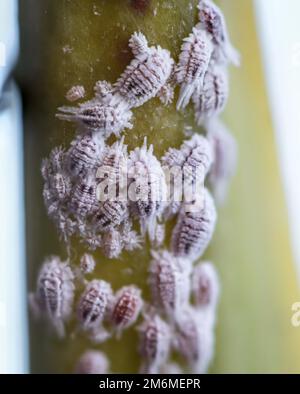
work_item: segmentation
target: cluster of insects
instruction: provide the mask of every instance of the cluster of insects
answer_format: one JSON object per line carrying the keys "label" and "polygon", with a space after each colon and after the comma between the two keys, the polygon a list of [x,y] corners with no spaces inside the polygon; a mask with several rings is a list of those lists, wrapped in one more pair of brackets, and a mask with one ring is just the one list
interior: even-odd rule
{"label": "cluster of insects", "polygon": [[[60,107],[57,118],[77,124],[77,134],[68,149],[61,147],[54,148],[47,159],[43,161],[41,170],[44,181],[43,196],[48,215],[53,219],[63,240],[69,245],[73,236],[78,236],[89,250],[100,249],[108,259],[118,259],[123,250],[132,251],[139,249],[147,237],[150,242],[152,259],[148,269],[148,282],[151,292],[151,300],[142,299],[142,291],[135,285],[125,286],[114,292],[111,283],[101,279],[86,280],[86,276],[94,273],[96,263],[92,255],[87,253],[81,257],[79,269],[70,258],[65,263],[54,255],[44,262],[38,275],[36,291],[30,295],[30,304],[35,315],[46,318],[61,338],[65,335],[67,322],[76,318],[76,333],[83,335],[95,346],[114,336],[120,338],[123,331],[141,321],[137,328],[139,335],[139,349],[142,373],[181,373],[181,367],[170,361],[174,352],[180,353],[194,373],[205,373],[213,356],[215,319],[219,293],[219,280],[214,266],[208,262],[196,263],[201,259],[213,236],[217,217],[214,196],[219,203],[225,198],[228,181],[233,175],[236,159],[236,143],[218,117],[226,105],[228,94],[228,63],[238,64],[238,54],[231,45],[222,11],[210,0],[199,0],[199,22],[184,41],[178,63],[173,60],[169,51],[158,46],[150,46],[145,36],[139,32],[134,33],[128,42],[134,58],[116,82],[98,81],[95,85],[93,98],[78,105]],[[180,88],[176,109],[183,110],[192,100],[197,124],[204,125],[206,136],[194,134],[177,149],[169,148],[160,160],[155,156],[153,145],[148,146],[146,137],[142,145],[129,152],[123,136],[110,146],[105,140],[113,134],[118,139],[126,128],[132,128],[133,111],[154,97],[159,97],[164,106],[173,102],[176,84]],[[75,368],[76,373],[108,373],[111,367],[107,357],[102,351],[88,350],[79,359]],[[75,85],[66,94],[67,101],[74,102],[85,97],[85,87]],[[167,239],[169,244],[165,249],[166,222],[171,219],[176,221]],[[207,183],[214,194],[209,193]]]}

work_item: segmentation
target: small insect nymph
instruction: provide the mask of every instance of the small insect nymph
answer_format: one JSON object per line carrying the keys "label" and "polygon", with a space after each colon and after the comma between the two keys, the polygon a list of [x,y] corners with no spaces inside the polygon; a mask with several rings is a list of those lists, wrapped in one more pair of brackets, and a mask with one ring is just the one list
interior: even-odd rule
{"label": "small insect nymph", "polygon": [[217,61],[226,62],[231,62],[235,65],[238,66],[240,62],[240,58],[239,54],[236,50],[232,45],[230,41],[228,32],[224,16],[220,8],[215,5],[212,0],[200,0],[198,4],[200,25],[212,36],[213,42],[215,46],[214,57],[216,57]]}
{"label": "small insect nymph", "polygon": [[195,117],[198,125],[202,125],[206,119],[218,116],[224,109],[226,105],[228,98],[229,93],[228,80],[228,74],[226,68],[223,66],[213,66],[208,69],[205,75],[203,86],[200,91],[196,91],[193,97],[194,106],[195,110]]}
{"label": "small insect nymph", "polygon": [[213,199],[206,188],[203,195],[203,201],[194,200],[191,204],[184,203],[180,211],[176,226],[173,231],[171,243],[171,250],[175,256],[188,258],[195,261],[203,254],[209,243],[212,237],[215,227],[217,216],[216,210]]}
{"label": "small insect nymph", "polygon": [[84,98],[85,94],[85,89],[84,87],[80,85],[77,85],[70,88],[66,95],[66,99],[71,102],[74,102],[80,99]]}
{"label": "small insect nymph", "polygon": [[153,260],[150,265],[149,274],[150,272],[149,281],[151,289],[153,301],[156,306],[160,308],[171,318],[175,318],[188,303],[190,295],[190,280],[191,264],[189,260],[174,257],[172,254],[165,250],[164,251],[158,252],[152,251]]}
{"label": "small insect nymph", "polygon": [[89,171],[96,167],[97,164],[100,163],[103,153],[105,149],[105,145],[103,139],[98,134],[92,133],[86,133],[86,134],[78,136],[72,143],[67,155],[67,165],[69,170],[73,176],[77,176],[82,177],[86,176]]}
{"label": "small insect nymph", "polygon": [[213,46],[211,41],[211,37],[197,25],[189,36],[184,39],[184,44],[182,45],[181,52],[175,74],[177,83],[181,85],[179,98],[177,104],[177,110],[184,109],[188,104],[194,92],[201,89],[206,71],[207,71],[213,50]]}
{"label": "small insect nymph", "polygon": [[115,259],[119,257],[121,253],[123,248],[122,239],[121,233],[117,230],[115,229],[111,229],[111,230],[105,233],[103,237],[102,248],[103,254],[107,257],[111,259]]}
{"label": "small insect nymph", "polygon": [[143,302],[141,296],[141,290],[132,284],[131,286],[126,286],[122,288],[116,293],[114,305],[112,310],[111,319],[111,323],[116,330],[119,337],[122,331],[135,323],[142,308]]}
{"label": "small insect nymph", "polygon": [[148,229],[150,240],[154,240],[156,223],[163,211],[167,198],[167,188],[165,175],[160,163],[154,155],[152,144],[147,150],[147,142],[145,138],[144,144],[141,148],[137,148],[129,154],[129,179],[130,177],[129,195],[131,210],[133,215],[139,219],[143,236]]}
{"label": "small insect nymph", "polygon": [[60,107],[57,115],[58,119],[74,122],[82,126],[86,130],[100,133],[104,138],[108,138],[112,133],[119,137],[121,132],[126,128],[132,128],[131,120],[132,114],[127,103],[122,100],[116,100],[109,90],[110,89],[105,90],[104,85],[98,82],[95,88],[96,94],[95,98],[89,101],[84,102],[77,107]]}
{"label": "small insect nymph", "polygon": [[156,96],[161,89],[166,83],[172,71],[173,61],[168,51],[159,47],[149,47],[146,37],[141,33],[135,32],[130,39],[129,44],[135,57],[127,67],[114,86],[115,90],[130,107],[138,107],[142,105],[147,101]]}
{"label": "small insect nymph", "polygon": [[153,374],[158,373],[163,364],[165,364],[168,358],[170,349],[171,339],[171,330],[168,324],[161,319],[158,314],[146,315],[144,321],[138,328],[140,335],[140,344],[139,348],[141,356],[143,360],[141,369],[141,373]]}
{"label": "small insect nymph", "polygon": [[219,120],[215,120],[207,122],[206,126],[208,138],[211,142],[214,153],[214,162],[209,175],[209,180],[213,190],[213,194],[218,204],[222,204],[226,198],[228,185],[236,170],[238,152],[237,154],[237,143],[233,136]]}
{"label": "small insect nymph", "polygon": [[49,320],[52,326],[56,329],[57,333],[60,337],[63,337],[65,332],[64,324],[69,318],[72,312],[72,308],[74,297],[74,275],[70,267],[67,263],[63,263],[58,257],[54,256],[44,262],[38,276],[36,293],[30,295],[30,303],[34,313],[38,316],[46,316]]}
{"label": "small insect nymph", "polygon": [[87,284],[86,288],[79,301],[78,308],[78,318],[81,329],[89,333],[92,340],[96,342],[101,342],[107,339],[108,334],[102,326],[102,323],[109,311],[113,297],[113,293],[110,284],[102,280],[93,280]]}
{"label": "small insect nymph", "polygon": [[99,351],[89,350],[84,353],[80,358],[77,363],[75,369],[75,374],[107,374],[109,371],[109,361],[107,357],[104,353]]}
{"label": "small insect nymph", "polygon": [[93,272],[95,268],[96,264],[95,260],[92,255],[86,253],[81,257],[80,262],[80,268],[82,273],[85,274],[89,274]]}

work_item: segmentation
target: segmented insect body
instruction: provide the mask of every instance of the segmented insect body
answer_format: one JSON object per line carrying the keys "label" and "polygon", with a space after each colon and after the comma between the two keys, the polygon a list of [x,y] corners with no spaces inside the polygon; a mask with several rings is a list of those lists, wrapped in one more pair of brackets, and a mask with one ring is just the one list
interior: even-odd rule
{"label": "segmented insect body", "polygon": [[97,228],[102,231],[109,231],[118,226],[124,221],[125,221],[128,216],[128,206],[127,201],[123,201],[116,199],[114,200],[107,200],[101,203],[100,204],[99,209],[95,217],[96,223]]}
{"label": "segmented insect body", "polygon": [[81,356],[76,365],[75,370],[75,374],[105,374],[109,373],[109,361],[107,357],[103,352],[91,350],[88,350]]}
{"label": "segmented insect body", "polygon": [[235,173],[237,160],[237,144],[233,136],[221,122],[217,120],[214,120],[207,123],[206,126],[208,138],[211,142],[214,152],[214,162],[209,175],[209,180],[212,187],[214,196],[219,204],[223,203],[226,197],[229,182]]}
{"label": "segmented insect body", "polygon": [[188,104],[195,90],[200,90],[203,84],[204,77],[208,67],[211,57],[213,51],[213,47],[210,35],[200,29],[198,25],[193,28],[192,32],[188,37],[184,39],[184,43],[182,46],[178,64],[176,69],[175,76],[177,83],[181,85],[179,97],[177,104],[177,110],[184,109]]}
{"label": "segmented insect body", "polygon": [[79,301],[78,308],[78,318],[81,329],[90,333],[92,339],[96,342],[101,342],[108,338],[108,333],[103,329],[102,324],[105,317],[109,312],[113,296],[112,290],[110,284],[102,280],[93,280],[87,284],[86,288]]}
{"label": "segmented insect body", "polygon": [[96,183],[96,178],[91,174],[85,178],[81,178],[79,182],[75,186],[73,191],[71,195],[71,198],[69,203],[69,207],[72,212],[80,218],[85,218],[91,215],[96,212],[99,208],[99,204],[97,200],[96,193],[97,184]]}
{"label": "segmented insect body", "polygon": [[131,286],[126,286],[120,289],[116,294],[115,298],[115,302],[112,310],[111,319],[112,324],[116,330],[119,336],[123,329],[125,329],[134,324],[137,319],[143,305],[143,302],[141,296],[141,290],[132,284]]}
{"label": "segmented insect body", "polygon": [[185,358],[192,368],[194,373],[205,373],[207,370],[212,358],[214,350],[214,334],[210,326],[207,327],[204,320],[198,318],[197,311],[190,307],[190,308],[183,312],[180,319],[177,323],[177,329],[175,339],[173,344],[180,354]]}
{"label": "segmented insect body", "polygon": [[229,93],[228,78],[228,74],[226,68],[223,66],[213,66],[208,69],[205,75],[203,86],[201,90],[194,93],[193,98],[194,105],[195,111],[195,117],[198,125],[202,125],[206,119],[218,116],[224,109],[226,105],[228,98]]}
{"label": "segmented insect body", "polygon": [[122,237],[119,231],[115,229],[113,229],[108,232],[104,234],[103,239],[102,246],[102,250],[105,256],[111,259],[118,258],[120,255],[122,251],[123,247],[122,241]]}
{"label": "segmented insect body", "polygon": [[66,99],[71,102],[77,101],[78,100],[84,98],[85,94],[85,89],[84,87],[80,85],[77,85],[70,88],[66,95]]}
{"label": "segmented insect body", "polygon": [[131,117],[132,119],[132,113],[129,109],[128,104],[123,100],[116,99],[116,97],[110,92],[109,83],[104,84],[104,81],[99,81],[95,87],[95,98],[80,104],[78,107],[70,107],[66,106],[58,108],[59,112],[57,115],[58,119],[74,122],[84,127],[84,129],[100,133],[104,138],[108,138],[111,134],[115,134],[118,137],[125,128],[132,128]]}
{"label": "segmented insect body", "polygon": [[171,246],[171,250],[175,256],[188,258],[194,260],[196,260],[203,254],[211,239],[214,231],[217,215],[213,199],[206,188],[203,195],[203,201],[196,200],[190,204],[184,203],[180,211],[176,226],[175,227],[172,234]]}
{"label": "segmented insect body", "polygon": [[96,264],[96,263],[92,255],[86,253],[81,257],[80,262],[80,268],[82,273],[85,274],[89,274],[93,272],[95,268]]}
{"label": "segmented insect body", "polygon": [[141,369],[141,373],[146,373],[151,374],[158,373],[163,364],[167,361],[169,355],[171,340],[171,331],[169,326],[157,315],[151,315],[149,316],[145,316],[144,322],[142,324],[139,328],[140,338],[140,345],[139,349],[143,361]]}
{"label": "segmented insect body", "polygon": [[152,144],[147,150],[147,142],[145,138],[144,144],[141,148],[137,148],[129,154],[129,175],[130,181],[129,194],[130,204],[133,215],[139,218],[142,232],[143,235],[147,230],[151,241],[154,239],[156,223],[163,211],[167,200],[167,188],[165,175],[160,163],[154,155]]}
{"label": "segmented insect body", "polygon": [[74,275],[70,267],[67,263],[63,263],[58,257],[54,256],[44,262],[38,276],[36,293],[30,295],[30,302],[34,312],[38,315],[43,315],[47,317],[55,329],[60,337],[64,337],[64,324],[69,318],[72,312],[72,308],[74,297]]}
{"label": "segmented insect body", "polygon": [[179,149],[170,148],[165,154],[162,159],[162,163],[168,167],[172,176],[170,180],[170,202],[165,212],[165,216],[168,218],[179,212],[182,201],[187,195],[191,200],[191,195],[195,196],[199,190],[203,188],[205,178],[211,167],[213,160],[213,152],[211,144],[206,138],[195,133],[192,138],[184,142]]}
{"label": "segmented insect body", "polygon": [[156,96],[160,90],[166,83],[172,71],[173,65],[173,61],[168,51],[159,47],[149,47],[147,40],[142,33],[134,33],[129,42],[129,46],[131,47],[135,57],[127,67],[114,86],[115,90],[130,107],[138,107],[142,105],[147,101]]}
{"label": "segmented insect body", "polygon": [[193,297],[198,313],[201,314],[206,321],[206,325],[210,322],[212,327],[214,324],[216,307],[218,302],[219,296],[219,281],[218,276],[216,270],[212,264],[208,262],[204,262],[195,266],[193,272],[192,281]]}
{"label": "segmented insect body", "polygon": [[176,319],[176,316],[181,313],[182,309],[188,304],[190,295],[190,282],[191,264],[189,260],[174,257],[174,256],[165,250],[158,252],[152,251],[153,260],[150,265],[149,272],[150,273],[149,280],[153,301],[155,305],[163,310],[170,317]]}
{"label": "segmented insect body", "polygon": [[232,45],[230,41],[228,32],[224,16],[220,8],[215,5],[211,0],[200,0],[198,5],[199,13],[199,18],[201,26],[212,36],[213,42],[215,46],[214,56],[218,61],[225,62],[231,62],[237,66],[240,64],[240,58],[239,54],[236,50]]}
{"label": "segmented insect body", "polygon": [[72,142],[71,147],[68,152],[68,158],[67,162],[68,168],[72,175],[75,176],[84,177],[101,162],[101,157],[102,157],[105,146],[103,139],[98,134],[92,133],[87,133],[83,135],[80,135]]}

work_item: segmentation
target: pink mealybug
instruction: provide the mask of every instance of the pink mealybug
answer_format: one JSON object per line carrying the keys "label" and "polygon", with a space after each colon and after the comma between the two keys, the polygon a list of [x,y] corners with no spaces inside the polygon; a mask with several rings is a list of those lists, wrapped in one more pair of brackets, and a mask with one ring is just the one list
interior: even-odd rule
{"label": "pink mealybug", "polygon": [[217,214],[214,202],[210,194],[206,188],[203,195],[203,199],[193,201],[192,203],[184,203],[181,208],[178,217],[177,222],[172,234],[171,245],[171,250],[176,257],[184,257],[195,261],[203,254],[211,239],[214,231],[217,217]]}
{"label": "pink mealybug", "polygon": [[81,178],[74,187],[69,203],[69,208],[72,213],[80,218],[85,218],[95,213],[99,207],[99,202],[97,201],[96,192],[97,185],[95,176],[90,174],[85,178]]}
{"label": "pink mealybug", "polygon": [[172,319],[176,319],[177,315],[181,313],[182,308],[188,305],[190,296],[191,285],[190,284],[191,262],[185,259],[174,257],[169,251],[164,250],[159,252],[152,251],[153,258],[149,268],[149,282],[153,301],[156,307],[160,308],[164,312]]}
{"label": "pink mealybug", "polygon": [[54,256],[45,260],[41,268],[38,275],[36,292],[30,294],[29,299],[33,312],[38,316],[46,316],[60,337],[64,337],[65,331],[64,324],[71,316],[74,297],[74,275],[68,263],[62,262],[58,257]]}
{"label": "pink mealybug", "polygon": [[231,62],[235,65],[238,66],[240,62],[240,58],[239,54],[236,50],[232,45],[230,41],[228,32],[224,16],[220,8],[215,5],[211,0],[200,0],[198,4],[200,25],[212,36],[213,42],[215,46],[214,56],[218,62]]}
{"label": "pink mealybug", "polygon": [[126,286],[122,288],[116,293],[115,297],[115,301],[112,310],[111,318],[111,322],[113,326],[116,330],[119,337],[121,332],[135,323],[142,308],[143,302],[141,296],[141,290],[132,284],[131,286]]}
{"label": "pink mealybug", "polygon": [[178,84],[180,84],[180,93],[177,105],[177,110],[184,109],[188,104],[194,92],[202,87],[205,74],[208,68],[213,49],[210,35],[196,26],[188,37],[184,39],[184,43],[182,46],[178,64],[175,73],[175,77]]}
{"label": "pink mealybug", "polygon": [[227,194],[228,185],[236,170],[238,152],[236,140],[233,136],[220,121],[216,119],[217,120],[212,120],[206,123],[206,127],[208,139],[211,141],[214,153],[214,162],[209,175],[209,181],[212,187],[213,194],[218,204],[222,204],[226,198]]}
{"label": "pink mealybug", "polygon": [[102,323],[109,311],[113,297],[113,293],[110,284],[102,280],[93,280],[88,283],[79,301],[78,308],[78,318],[81,329],[86,332],[94,342],[102,342],[108,338],[109,336],[108,332],[103,328]]}
{"label": "pink mealybug", "polygon": [[132,151],[129,156],[129,189],[128,193],[130,201],[130,206],[132,214],[140,221],[141,229],[143,236],[147,230],[151,241],[154,238],[156,224],[162,213],[167,199],[167,186],[164,172],[160,163],[154,155],[153,152],[153,147],[151,144],[148,150],[147,145],[147,141],[145,138],[143,146]]}
{"label": "pink mealybug", "polygon": [[140,339],[139,349],[142,360],[141,373],[153,374],[158,373],[163,364],[165,364],[168,358],[171,344],[171,330],[168,324],[157,315],[150,314],[145,316],[143,323],[138,327]]}
{"label": "pink mealybug", "polygon": [[77,362],[75,369],[75,374],[107,374],[109,371],[109,361],[107,357],[104,353],[99,351],[90,350],[85,352],[84,352]]}
{"label": "pink mealybug", "polygon": [[171,74],[173,66],[173,60],[170,55],[169,51],[165,50],[160,47],[149,47],[146,37],[141,33],[135,33],[131,37],[129,43],[135,57],[127,67],[124,72],[114,85],[115,92],[131,107],[138,107],[157,95],[161,89],[166,83]]}
{"label": "pink mealybug", "polygon": [[228,78],[228,72],[224,66],[215,66],[217,65],[209,67],[209,68],[205,75],[203,85],[201,90],[194,92],[193,99],[195,111],[195,117],[198,125],[202,125],[207,119],[218,116],[224,109],[226,105],[228,98],[229,93]]}

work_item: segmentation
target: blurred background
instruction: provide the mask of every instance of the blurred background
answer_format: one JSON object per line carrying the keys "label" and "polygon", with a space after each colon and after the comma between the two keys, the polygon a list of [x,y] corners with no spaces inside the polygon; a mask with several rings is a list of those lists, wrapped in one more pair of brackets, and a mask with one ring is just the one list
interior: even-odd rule
{"label": "blurred background", "polygon": [[[299,25],[300,5],[299,0],[219,0],[219,4],[225,13],[232,40],[242,55],[242,68],[231,70],[231,93],[229,103],[223,118],[238,141],[239,149],[238,171],[232,183],[228,200],[220,210],[218,227],[207,257],[216,262],[222,282],[222,294],[219,308],[215,359],[210,372],[259,372],[300,372],[300,328],[292,325],[292,305],[300,299],[299,289],[300,273],[300,187],[297,173],[300,166],[300,29]],[[74,1],[70,12],[68,1],[43,1],[42,7],[34,0],[0,0],[0,252],[0,373],[25,373],[42,369],[53,369],[45,361],[49,349],[43,344],[44,357],[36,354],[42,343],[32,340],[34,331],[28,332],[27,312],[26,267],[30,286],[36,273],[35,268],[46,253],[50,252],[55,243],[47,239],[54,235],[54,228],[48,226],[40,195],[39,163],[44,154],[50,151],[53,140],[57,141],[59,131],[47,134],[47,130],[41,129],[41,116],[45,113],[45,126],[63,97],[56,98],[55,81],[71,80],[73,70],[63,70],[60,78],[54,61],[50,62],[48,53],[56,57],[55,46],[59,41],[63,23],[69,35],[72,18],[77,21],[76,5],[81,1]],[[82,41],[88,56],[93,49],[93,41],[88,45]],[[97,0],[84,3],[100,7],[102,2]],[[55,4],[64,12],[57,20]],[[13,71],[18,61],[17,73]]]}

